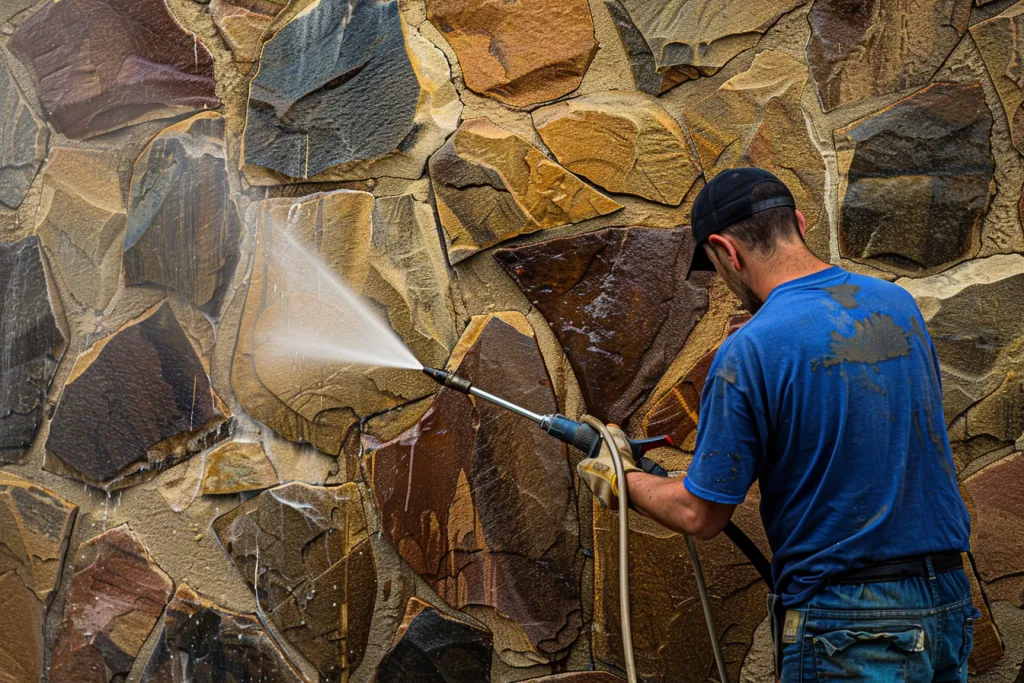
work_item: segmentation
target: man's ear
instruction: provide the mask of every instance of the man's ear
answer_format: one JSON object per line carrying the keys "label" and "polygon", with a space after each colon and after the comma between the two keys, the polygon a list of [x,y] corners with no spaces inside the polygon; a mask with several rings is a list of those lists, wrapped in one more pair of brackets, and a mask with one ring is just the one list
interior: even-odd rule
{"label": "man's ear", "polygon": [[799,231],[802,238],[804,238],[806,233],[807,228],[807,224],[805,216],[798,210],[794,210],[795,215],[797,222]]}
{"label": "man's ear", "polygon": [[713,262],[717,260],[721,262],[726,259],[731,262],[734,270],[738,272],[742,270],[741,259],[736,243],[731,237],[718,234],[711,234],[708,239],[708,245],[709,257]]}

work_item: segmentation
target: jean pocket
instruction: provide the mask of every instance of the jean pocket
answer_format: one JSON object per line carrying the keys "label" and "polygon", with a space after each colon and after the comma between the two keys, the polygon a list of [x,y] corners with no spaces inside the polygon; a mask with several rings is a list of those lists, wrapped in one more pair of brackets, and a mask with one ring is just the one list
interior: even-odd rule
{"label": "jean pocket", "polygon": [[907,669],[910,658],[925,651],[925,633],[923,627],[902,625],[894,628],[877,627],[837,630],[813,637],[818,681],[842,680],[900,682],[907,680]]}

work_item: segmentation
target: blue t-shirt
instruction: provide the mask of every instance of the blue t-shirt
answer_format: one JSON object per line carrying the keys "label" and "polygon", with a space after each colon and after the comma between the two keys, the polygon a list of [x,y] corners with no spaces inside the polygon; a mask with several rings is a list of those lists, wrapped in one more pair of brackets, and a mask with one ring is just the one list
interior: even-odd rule
{"label": "blue t-shirt", "polygon": [[754,480],[759,480],[762,518],[773,553],[772,570],[777,592],[789,608],[807,602],[830,575],[893,558],[969,548],[970,519],[959,490],[945,426],[937,355],[913,297],[898,285],[832,268],[776,286],[756,315],[722,344],[711,366],[702,395],[694,457],[684,482],[689,491],[702,499],[729,504],[741,503]]}

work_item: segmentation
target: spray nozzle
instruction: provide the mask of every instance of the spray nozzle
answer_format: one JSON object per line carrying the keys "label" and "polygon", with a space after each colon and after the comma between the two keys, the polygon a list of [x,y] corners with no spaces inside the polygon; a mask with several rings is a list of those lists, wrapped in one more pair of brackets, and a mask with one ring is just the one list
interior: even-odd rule
{"label": "spray nozzle", "polygon": [[423,372],[439,384],[465,394],[469,394],[472,387],[471,381],[452,373],[429,367],[424,367]]}

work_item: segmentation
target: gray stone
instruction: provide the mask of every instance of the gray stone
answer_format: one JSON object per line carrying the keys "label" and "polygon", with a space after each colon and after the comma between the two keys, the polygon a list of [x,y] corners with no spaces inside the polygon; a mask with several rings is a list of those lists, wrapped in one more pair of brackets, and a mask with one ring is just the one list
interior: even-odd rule
{"label": "gray stone", "polygon": [[49,131],[28,104],[7,67],[5,58],[0,54],[0,119],[3,123],[0,132],[0,203],[12,209],[20,205],[46,154]]}

